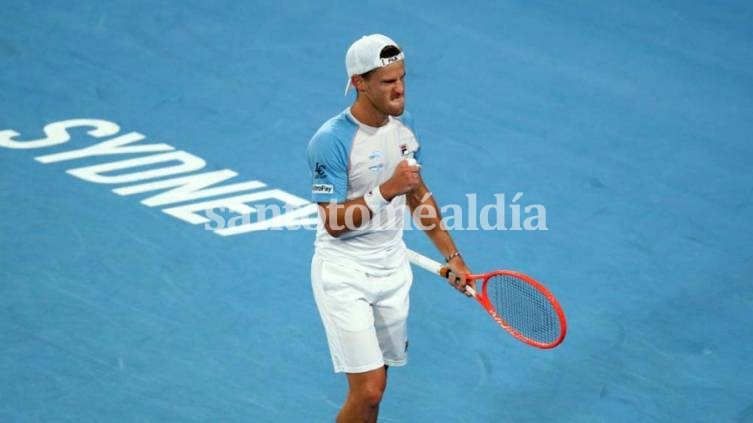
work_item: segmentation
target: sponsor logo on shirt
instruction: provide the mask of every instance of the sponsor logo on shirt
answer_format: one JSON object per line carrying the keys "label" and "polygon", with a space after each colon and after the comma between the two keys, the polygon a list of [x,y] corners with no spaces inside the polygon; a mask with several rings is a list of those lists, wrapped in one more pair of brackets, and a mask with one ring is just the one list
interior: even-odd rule
{"label": "sponsor logo on shirt", "polygon": [[400,144],[399,149],[400,147],[401,156],[403,159],[410,158],[414,158],[415,150],[409,150],[409,148],[407,144]]}
{"label": "sponsor logo on shirt", "polygon": [[326,178],[326,165],[322,163],[318,162],[316,162],[314,172],[314,177],[317,179],[322,179]]}
{"label": "sponsor logo on shirt", "polygon": [[330,194],[334,192],[334,188],[333,185],[329,184],[313,184],[312,191],[315,194]]}

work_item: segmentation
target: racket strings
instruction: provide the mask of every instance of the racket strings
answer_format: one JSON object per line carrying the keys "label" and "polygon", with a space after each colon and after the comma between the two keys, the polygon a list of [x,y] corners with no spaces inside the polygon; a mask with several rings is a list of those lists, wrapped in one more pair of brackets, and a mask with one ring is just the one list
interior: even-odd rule
{"label": "racket strings", "polygon": [[488,297],[499,314],[513,330],[532,340],[543,343],[553,342],[559,338],[561,330],[560,322],[555,309],[546,296],[532,285],[512,275],[499,275],[491,278],[487,287],[487,293]]}

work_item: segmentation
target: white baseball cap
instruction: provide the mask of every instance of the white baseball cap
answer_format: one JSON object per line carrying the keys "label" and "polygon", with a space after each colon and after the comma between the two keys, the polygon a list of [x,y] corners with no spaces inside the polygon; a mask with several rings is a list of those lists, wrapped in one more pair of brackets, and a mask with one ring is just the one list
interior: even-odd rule
{"label": "white baseball cap", "polygon": [[400,47],[393,40],[386,36],[381,34],[370,34],[362,37],[351,45],[346,54],[346,70],[348,75],[348,79],[345,91],[346,95],[351,86],[351,78],[355,75],[360,75],[370,71],[404,59],[404,54],[402,51],[398,54],[394,56],[386,58],[381,58],[380,54],[383,49],[388,46]]}

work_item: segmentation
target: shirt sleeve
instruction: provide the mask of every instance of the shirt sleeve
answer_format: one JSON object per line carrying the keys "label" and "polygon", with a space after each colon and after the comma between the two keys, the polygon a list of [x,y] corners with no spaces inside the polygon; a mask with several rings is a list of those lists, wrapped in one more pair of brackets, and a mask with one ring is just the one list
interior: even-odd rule
{"label": "shirt sleeve", "polygon": [[332,133],[316,133],[310,142],[307,151],[308,164],[312,179],[312,201],[319,203],[332,201],[341,202],[345,201],[347,194],[348,166],[348,152],[342,142]]}

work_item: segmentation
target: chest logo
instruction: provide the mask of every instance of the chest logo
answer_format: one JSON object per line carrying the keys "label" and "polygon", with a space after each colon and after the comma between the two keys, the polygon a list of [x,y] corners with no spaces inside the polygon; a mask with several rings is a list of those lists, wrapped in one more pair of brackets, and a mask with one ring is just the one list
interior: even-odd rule
{"label": "chest logo", "polygon": [[368,169],[372,172],[380,172],[384,167],[384,154],[380,151],[373,151],[368,155],[369,163]]}

